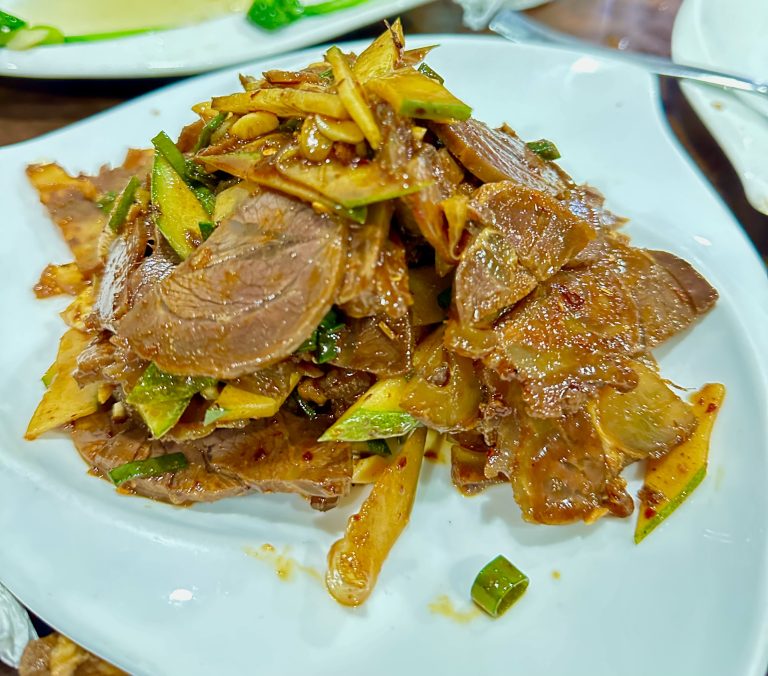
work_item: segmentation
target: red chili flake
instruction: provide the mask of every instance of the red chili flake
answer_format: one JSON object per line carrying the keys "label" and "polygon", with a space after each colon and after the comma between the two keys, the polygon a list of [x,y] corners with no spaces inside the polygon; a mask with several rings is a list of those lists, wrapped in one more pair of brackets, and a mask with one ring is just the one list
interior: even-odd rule
{"label": "red chili flake", "polygon": [[360,514],[357,513],[351,516],[352,520],[358,522],[361,518]]}
{"label": "red chili flake", "polygon": [[656,515],[656,511],[651,507],[646,507],[644,513],[644,515],[646,519],[650,519],[654,517]]}
{"label": "red chili flake", "polygon": [[435,451],[430,450],[425,452],[424,457],[431,460],[435,460],[439,457]]}
{"label": "red chili flake", "polygon": [[400,469],[401,467],[401,469],[405,467],[407,463],[407,458],[403,457],[399,459],[397,464]]}
{"label": "red chili flake", "polygon": [[718,406],[714,403],[709,403],[706,409],[706,413],[711,413],[717,410]]}
{"label": "red chili flake", "polygon": [[311,451],[307,451],[302,455],[302,459],[306,462],[310,462],[313,458],[313,455]]}
{"label": "red chili flake", "polygon": [[573,309],[577,309],[583,306],[585,301],[581,295],[574,291],[566,287],[561,287],[560,290],[562,296],[567,304]]}

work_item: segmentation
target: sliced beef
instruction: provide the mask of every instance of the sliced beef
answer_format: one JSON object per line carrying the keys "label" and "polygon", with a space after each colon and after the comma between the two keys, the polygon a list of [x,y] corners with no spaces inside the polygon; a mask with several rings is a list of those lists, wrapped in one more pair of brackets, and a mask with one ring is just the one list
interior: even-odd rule
{"label": "sliced beef", "polygon": [[346,495],[351,488],[352,466],[351,445],[342,442],[320,443],[316,440],[324,432],[323,422],[297,418],[286,412],[267,420],[255,421],[242,431],[220,430],[199,442],[207,445],[211,469],[240,478],[250,490],[261,492],[288,492],[310,497],[332,499]]}
{"label": "sliced beef", "polygon": [[387,240],[381,249],[376,263],[367,284],[360,284],[359,293],[339,306],[348,316],[359,318],[372,316],[383,313],[394,319],[405,317],[413,301],[409,287],[405,250],[402,244]]}
{"label": "sliced beef", "polygon": [[419,233],[433,246],[437,255],[447,262],[456,261],[456,252],[452,251],[449,241],[448,226],[441,202],[454,194],[463,177],[463,172],[444,150],[437,150],[429,144],[424,144],[415,156],[410,167],[410,178],[415,182],[429,182],[427,186],[418,192],[398,198],[397,215],[406,228]]}
{"label": "sliced beef", "polygon": [[527,147],[524,141],[513,131],[507,127],[500,129],[492,129],[474,118],[463,122],[433,124],[431,128],[452,154],[466,169],[482,181],[488,183],[509,180],[530,188],[557,195],[573,185],[554,163],[545,161]]}
{"label": "sliced beef", "polygon": [[81,387],[90,384],[104,382],[106,378],[103,370],[115,363],[115,346],[108,339],[104,333],[96,338],[77,358],[77,367],[72,375]]}
{"label": "sliced beef", "polygon": [[94,307],[97,320],[101,328],[116,332],[118,320],[131,308],[131,297],[129,281],[131,275],[145,257],[151,226],[143,217],[125,225],[124,231],[111,244],[100,282]]}
{"label": "sliced beef", "polygon": [[222,223],[204,244],[143,297],[121,321],[119,332],[140,356],[154,361],[162,370],[176,374],[233,378],[287,357],[307,338],[330,308],[343,277],[347,238],[346,225],[318,214],[301,202],[275,193],[264,192],[245,200],[233,218]]}
{"label": "sliced beef", "polygon": [[98,191],[91,180],[84,176],[72,177],[56,164],[31,165],[27,170],[27,176],[39,193],[40,199],[47,209],[51,218],[58,227],[74,256],[75,261],[83,274],[88,277],[101,268],[101,261],[98,254],[98,241],[107,218],[96,203]]}
{"label": "sliced beef", "polygon": [[154,149],[129,149],[122,165],[113,169],[108,166],[102,167],[97,175],[91,179],[100,193],[112,192],[116,194],[122,192],[131,177],[136,176],[142,184],[147,177],[151,168],[154,155]]}
{"label": "sliced beef", "polygon": [[323,375],[317,378],[306,378],[298,385],[298,393],[305,399],[321,406],[325,406],[330,401],[331,413],[334,419],[339,417],[364,393],[374,384],[375,378],[372,374],[361,371],[356,371],[337,368],[331,368]]}
{"label": "sliced beef", "polygon": [[392,211],[391,203],[387,202],[369,207],[368,223],[361,226],[354,226],[350,228],[344,277],[335,303],[342,306],[346,303],[358,297],[370,288],[384,249],[388,241]]}
{"label": "sliced beef", "polygon": [[97,413],[75,422],[73,428],[74,443],[85,460],[101,475],[125,463],[180,451],[188,458],[189,466],[181,470],[158,477],[138,478],[125,483],[123,487],[141,495],[178,504],[212,501],[249,492],[289,492],[331,500],[346,494],[351,486],[352,468],[352,448],[346,443],[319,443],[315,440],[322,432],[318,424],[282,413],[273,418],[254,421],[242,429],[219,429],[204,438],[181,443],[165,440],[150,440],[142,427],[132,422],[116,423],[105,413]]}
{"label": "sliced beef", "polygon": [[578,410],[605,384],[611,384],[621,391],[635,386],[636,376],[629,366],[630,358],[644,350],[637,306],[629,290],[609,260],[585,268],[561,271],[537,287],[535,291],[501,319],[495,329],[497,344],[483,360],[488,367],[498,372],[503,378],[519,380],[523,386],[523,395],[532,415],[543,417],[558,417],[566,412]]}
{"label": "sliced beef", "polygon": [[468,496],[474,495],[493,485],[507,481],[507,477],[498,473],[490,477],[486,475],[486,464],[489,456],[495,450],[486,445],[481,435],[476,432],[466,432],[453,436],[456,443],[452,445],[451,454],[451,474],[452,482],[461,493]]}
{"label": "sliced beef", "polygon": [[385,314],[381,313],[373,316],[358,319],[348,318],[338,340],[340,353],[331,363],[344,368],[365,371],[381,376],[403,375],[411,369],[414,349],[414,337],[410,314],[395,319]]}
{"label": "sliced beef", "polygon": [[525,519],[534,523],[561,524],[580,520],[591,521],[608,512],[621,517],[630,515],[634,506],[631,498],[626,491],[626,483],[619,475],[624,466],[621,456],[605,450],[588,414],[583,410],[557,419],[539,419],[521,415],[520,443],[516,451],[512,483],[516,500],[520,506]]}
{"label": "sliced beef", "polygon": [[[717,296],[716,291],[689,265],[671,254],[659,254],[666,265],[657,264],[656,253],[630,247],[615,238],[605,238],[595,260],[588,264],[561,271],[539,286],[495,325],[496,342],[483,357],[484,363],[506,378],[520,380],[531,415],[542,417],[555,417],[577,410],[604,385],[611,385],[620,392],[636,386],[636,375],[630,367],[631,361],[690,325],[697,317],[711,308]],[[676,271],[677,277],[669,272],[670,267]]]}
{"label": "sliced beef", "polygon": [[594,229],[584,220],[575,216],[558,201],[548,194],[506,181],[485,185],[476,191],[470,203],[470,212],[476,222],[483,228],[463,253],[457,269],[454,287],[456,305],[460,320],[467,324],[486,326],[495,320],[502,311],[510,307],[533,290],[538,283],[549,278],[584,248],[595,235]]}
{"label": "sliced beef", "polygon": [[715,304],[718,298],[718,293],[700,273],[688,262],[668,252],[662,251],[648,250],[647,254],[659,265],[663,267],[674,279],[687,297],[695,314],[700,315],[709,311]]}
{"label": "sliced beef", "polygon": [[614,269],[621,275],[625,285],[629,288],[638,307],[643,333],[645,348],[650,350],[686,328],[694,321],[713,307],[718,297],[717,291],[687,262],[668,252],[644,250],[632,247],[617,237],[601,234],[591,262],[612,260]]}
{"label": "sliced beef", "polygon": [[147,478],[138,478],[125,483],[123,487],[143,496],[164,500],[177,504],[215,500],[245,493],[247,488],[237,477],[219,474],[208,471],[205,458],[196,444],[178,444],[148,439],[146,430],[138,425],[130,422],[119,424],[113,422],[108,413],[97,413],[76,421],[73,426],[72,435],[77,450],[90,466],[102,476],[107,477],[109,471],[126,463],[176,452],[184,452],[190,464],[187,468],[162,476]]}

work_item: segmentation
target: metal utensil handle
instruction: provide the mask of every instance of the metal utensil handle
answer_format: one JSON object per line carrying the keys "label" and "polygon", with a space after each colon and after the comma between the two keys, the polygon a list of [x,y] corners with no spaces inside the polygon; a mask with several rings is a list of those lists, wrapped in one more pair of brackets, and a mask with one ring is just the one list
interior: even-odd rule
{"label": "metal utensil handle", "polygon": [[489,26],[491,30],[513,41],[534,41],[555,46],[559,46],[637,66],[657,74],[676,78],[692,80],[715,86],[756,94],[768,97],[768,83],[760,82],[738,75],[698,67],[679,64],[665,58],[633,52],[626,52],[596,45],[575,37],[548,28],[534,21],[528,19],[520,13],[504,8],[494,17]]}

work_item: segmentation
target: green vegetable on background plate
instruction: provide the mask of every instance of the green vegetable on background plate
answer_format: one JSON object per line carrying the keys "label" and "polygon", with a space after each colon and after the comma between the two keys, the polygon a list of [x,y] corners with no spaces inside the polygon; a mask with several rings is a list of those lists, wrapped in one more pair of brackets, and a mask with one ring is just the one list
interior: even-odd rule
{"label": "green vegetable on background plate", "polygon": [[248,19],[254,24],[266,30],[272,31],[285,27],[304,17],[317,16],[332,13],[336,11],[363,4],[367,0],[331,0],[306,6],[297,0],[255,0],[247,14]]}
{"label": "green vegetable on background plate", "polygon": [[499,555],[480,570],[474,581],[471,590],[472,599],[481,609],[494,618],[501,616],[523,595],[529,584],[529,578],[503,556]]}

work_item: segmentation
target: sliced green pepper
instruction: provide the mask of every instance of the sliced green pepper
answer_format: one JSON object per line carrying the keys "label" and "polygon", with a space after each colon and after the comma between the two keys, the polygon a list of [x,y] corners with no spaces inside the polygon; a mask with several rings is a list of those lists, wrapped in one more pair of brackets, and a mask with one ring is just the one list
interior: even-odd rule
{"label": "sliced green pepper", "polygon": [[526,144],[528,148],[545,160],[552,161],[559,159],[561,155],[558,149],[554,143],[546,139],[540,139],[540,140],[528,142]]}
{"label": "sliced green pepper", "polygon": [[213,134],[222,124],[227,117],[229,113],[221,112],[214,117],[206,122],[202,129],[193,149],[193,152],[196,153],[210,144],[210,141]]}
{"label": "sliced green pepper", "polygon": [[521,597],[528,587],[529,581],[528,577],[503,556],[499,555],[485,566],[478,574],[472,585],[471,592],[472,599],[481,609],[494,618],[502,615]]}
{"label": "sliced green pepper", "polygon": [[187,467],[189,463],[185,455],[181,452],[148,458],[144,460],[131,462],[119,466],[109,472],[110,478],[117,487],[126,481],[136,478],[159,476],[167,473],[174,472]]}
{"label": "sliced green pepper", "polygon": [[114,205],[109,218],[108,225],[113,232],[118,232],[125,220],[129,210],[134,201],[136,191],[140,185],[140,181],[136,176],[132,176],[118,198],[114,200]]}

